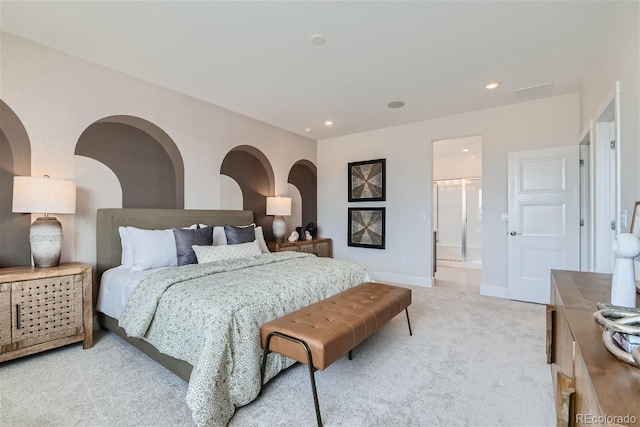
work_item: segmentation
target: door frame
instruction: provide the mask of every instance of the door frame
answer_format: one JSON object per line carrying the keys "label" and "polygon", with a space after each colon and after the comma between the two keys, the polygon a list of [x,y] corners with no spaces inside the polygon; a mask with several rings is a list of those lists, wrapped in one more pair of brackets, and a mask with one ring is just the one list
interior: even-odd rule
{"label": "door frame", "polygon": [[[621,181],[620,166],[621,162],[620,105],[620,80],[615,83],[615,89],[601,106],[597,119],[592,131],[593,151],[594,155],[592,163],[593,175],[593,198],[592,209],[590,213],[593,219],[593,259],[591,265],[593,272],[612,273],[615,258],[611,249],[614,237],[621,232],[621,228],[626,219],[622,217],[621,200]],[[605,152],[609,143],[599,136],[598,129],[602,123],[614,123],[611,127],[615,149],[606,156]],[[597,214],[603,203],[607,203],[607,218]],[[610,228],[613,220],[614,228]]]}

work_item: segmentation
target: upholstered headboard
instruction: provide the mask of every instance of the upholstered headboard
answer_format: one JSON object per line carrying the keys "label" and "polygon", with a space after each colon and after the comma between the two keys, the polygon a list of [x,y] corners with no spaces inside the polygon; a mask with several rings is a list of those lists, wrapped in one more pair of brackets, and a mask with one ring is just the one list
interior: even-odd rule
{"label": "upholstered headboard", "polygon": [[194,224],[206,224],[210,226],[239,225],[247,225],[254,221],[253,212],[244,210],[199,210],[123,208],[121,209],[99,209],[97,213],[97,274],[98,284],[103,272],[110,268],[120,265],[122,249],[118,230],[118,226],[132,226],[145,229],[165,229],[173,227],[185,227]]}

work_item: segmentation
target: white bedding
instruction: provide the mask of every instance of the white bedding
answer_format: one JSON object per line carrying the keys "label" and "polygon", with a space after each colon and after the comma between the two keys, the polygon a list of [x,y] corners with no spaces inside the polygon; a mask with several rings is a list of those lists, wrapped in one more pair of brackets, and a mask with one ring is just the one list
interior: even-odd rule
{"label": "white bedding", "polygon": [[102,274],[97,303],[97,310],[113,318],[119,320],[129,298],[137,284],[149,275],[167,268],[166,267],[142,271],[132,271],[131,268],[125,268],[121,266],[107,270]]}

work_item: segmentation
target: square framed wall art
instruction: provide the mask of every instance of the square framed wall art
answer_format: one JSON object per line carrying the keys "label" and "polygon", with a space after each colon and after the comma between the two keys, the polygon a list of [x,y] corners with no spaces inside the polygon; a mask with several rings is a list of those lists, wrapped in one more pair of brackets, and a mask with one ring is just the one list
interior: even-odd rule
{"label": "square framed wall art", "polygon": [[373,201],[386,201],[385,186],[385,167],[386,159],[371,160],[348,163],[348,202]]}
{"label": "square framed wall art", "polygon": [[385,248],[385,207],[370,207],[368,208],[348,208],[348,246],[363,247],[368,248],[381,249]]}

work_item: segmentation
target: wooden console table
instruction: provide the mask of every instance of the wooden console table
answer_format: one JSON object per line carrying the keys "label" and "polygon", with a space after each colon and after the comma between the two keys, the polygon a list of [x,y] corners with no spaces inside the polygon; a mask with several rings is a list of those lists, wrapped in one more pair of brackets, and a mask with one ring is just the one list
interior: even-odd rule
{"label": "wooden console table", "polygon": [[640,425],[640,369],[618,360],[606,349],[602,341],[602,328],[592,319],[598,302],[610,302],[611,275],[557,270],[551,270],[552,293],[551,303],[547,308],[547,360],[551,366],[556,402],[558,425],[568,426],[583,425]]}

